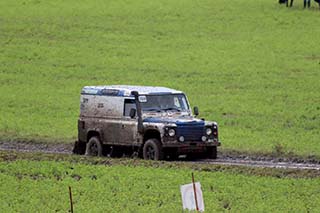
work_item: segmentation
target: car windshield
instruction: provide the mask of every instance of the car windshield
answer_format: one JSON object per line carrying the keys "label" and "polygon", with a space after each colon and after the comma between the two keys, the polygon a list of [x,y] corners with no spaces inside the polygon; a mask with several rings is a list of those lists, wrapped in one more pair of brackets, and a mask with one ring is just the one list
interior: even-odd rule
{"label": "car windshield", "polygon": [[143,111],[153,111],[157,112],[166,111],[179,111],[177,112],[189,110],[189,107],[186,98],[184,94],[169,94],[171,95],[165,94],[167,95],[147,95],[144,101],[145,102],[141,102],[141,107]]}

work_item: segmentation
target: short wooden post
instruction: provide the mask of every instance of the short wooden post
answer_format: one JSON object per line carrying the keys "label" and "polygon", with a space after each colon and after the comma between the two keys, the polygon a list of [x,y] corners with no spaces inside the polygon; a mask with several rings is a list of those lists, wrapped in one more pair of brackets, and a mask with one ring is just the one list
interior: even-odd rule
{"label": "short wooden post", "polygon": [[194,179],[194,175],[192,172],[192,178],[193,188],[195,201],[196,207],[197,212],[199,212],[198,202],[197,199],[196,188]]}
{"label": "short wooden post", "polygon": [[70,209],[71,213],[73,213],[73,206],[72,193],[70,185],[69,187],[69,191],[70,205]]}

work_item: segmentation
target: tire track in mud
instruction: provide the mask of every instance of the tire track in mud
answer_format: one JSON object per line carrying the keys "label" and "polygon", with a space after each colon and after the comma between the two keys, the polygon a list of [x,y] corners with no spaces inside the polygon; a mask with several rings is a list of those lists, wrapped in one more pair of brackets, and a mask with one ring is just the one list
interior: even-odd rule
{"label": "tire track in mud", "polygon": [[72,154],[72,152],[73,144],[46,144],[42,143],[26,142],[6,142],[0,141],[0,150],[3,151],[9,151],[26,152],[35,153],[39,152],[42,153],[55,154],[53,153],[60,154]]}
{"label": "tire track in mud", "polygon": [[[230,156],[218,155],[218,159],[212,160],[206,159],[202,160],[190,161],[181,160],[175,161],[175,163],[186,162],[192,163],[220,165],[235,166],[246,166],[251,167],[270,168],[289,169],[312,170],[320,170],[320,163],[299,162],[285,161],[274,158],[275,159],[261,160],[253,159],[248,156],[244,160],[242,155],[241,157],[235,156]],[[72,154],[73,144],[46,144],[30,142],[6,142],[0,141],[0,151],[10,151],[23,152],[36,153],[61,154]]]}
{"label": "tire track in mud", "polygon": [[253,160],[233,159],[221,159],[219,158],[215,160],[210,160],[196,161],[199,163],[205,163],[219,165],[240,166],[248,166],[253,167],[268,168],[289,169],[313,170],[320,170],[320,164],[304,163],[284,162],[264,161]]}

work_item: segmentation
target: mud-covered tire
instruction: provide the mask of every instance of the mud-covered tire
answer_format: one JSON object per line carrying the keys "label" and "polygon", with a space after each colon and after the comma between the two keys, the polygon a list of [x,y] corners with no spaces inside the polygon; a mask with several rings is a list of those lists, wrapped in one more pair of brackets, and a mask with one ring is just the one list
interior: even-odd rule
{"label": "mud-covered tire", "polygon": [[210,159],[217,159],[217,147],[215,146],[211,147],[208,147],[207,150],[207,158]]}
{"label": "mud-covered tire", "polygon": [[143,147],[143,158],[146,160],[162,160],[164,156],[161,144],[158,139],[148,139],[145,143]]}
{"label": "mud-covered tire", "polygon": [[103,152],[103,150],[102,145],[98,137],[91,137],[88,142],[86,146],[86,150],[85,155],[90,156],[94,156],[101,157]]}

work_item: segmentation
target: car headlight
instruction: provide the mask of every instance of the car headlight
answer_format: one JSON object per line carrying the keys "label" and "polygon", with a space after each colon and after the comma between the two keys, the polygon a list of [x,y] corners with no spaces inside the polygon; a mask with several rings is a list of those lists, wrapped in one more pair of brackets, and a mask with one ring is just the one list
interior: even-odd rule
{"label": "car headlight", "polygon": [[170,137],[176,136],[175,135],[175,130],[173,129],[169,129],[168,133]]}
{"label": "car headlight", "polygon": [[209,135],[213,134],[212,133],[212,129],[211,128],[207,128],[206,130],[206,134]]}

